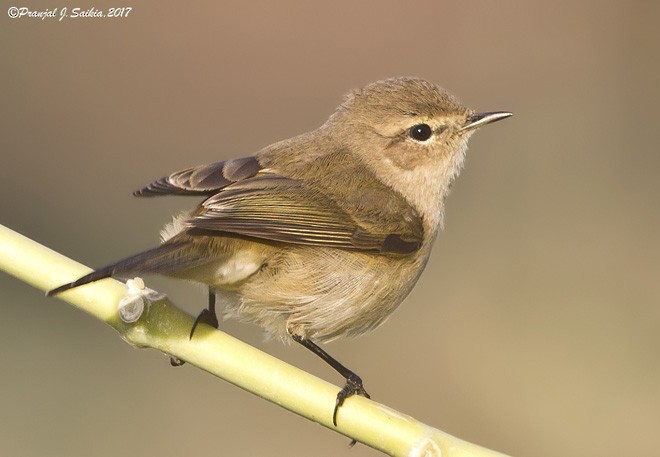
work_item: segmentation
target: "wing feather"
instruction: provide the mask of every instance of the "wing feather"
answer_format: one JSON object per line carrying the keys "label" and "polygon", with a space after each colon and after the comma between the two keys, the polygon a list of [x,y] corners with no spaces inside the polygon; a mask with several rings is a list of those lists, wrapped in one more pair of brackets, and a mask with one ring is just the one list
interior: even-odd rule
{"label": "wing feather", "polygon": [[[324,246],[370,252],[408,254],[421,247],[423,233],[421,217],[399,197],[390,195],[382,199],[376,198],[374,192],[352,195],[348,208],[344,209],[336,202],[347,198],[340,193],[331,196],[315,185],[313,181],[283,177],[264,167],[254,156],[189,168],[159,179],[133,193],[137,196],[181,195],[202,195],[208,197],[185,225],[191,228],[219,234],[228,233],[277,242],[317,246]],[[381,196],[389,195],[381,192]]]}
{"label": "wing feather", "polygon": [[132,194],[139,197],[166,195],[211,195],[233,183],[255,176],[263,168],[255,156],[218,162],[186,169],[176,172],[168,176],[163,177],[136,191]]}
{"label": "wing feather", "polygon": [[364,227],[320,190],[311,188],[300,181],[269,174],[265,174],[232,184],[203,202],[200,211],[186,223],[189,227],[222,233],[230,233],[267,240],[287,243],[330,247],[373,252],[382,252],[406,254],[417,250],[421,244],[423,231],[416,224],[404,233],[394,233],[375,227]]}

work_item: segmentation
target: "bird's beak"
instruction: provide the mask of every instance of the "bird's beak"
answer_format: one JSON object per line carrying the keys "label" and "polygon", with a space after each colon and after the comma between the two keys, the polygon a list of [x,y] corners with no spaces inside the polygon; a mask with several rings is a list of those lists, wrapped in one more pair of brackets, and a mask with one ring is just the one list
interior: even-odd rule
{"label": "bird's beak", "polygon": [[508,112],[487,112],[483,113],[476,113],[469,116],[468,117],[465,123],[459,130],[459,132],[464,132],[468,131],[473,130],[487,124],[512,116],[512,113]]}

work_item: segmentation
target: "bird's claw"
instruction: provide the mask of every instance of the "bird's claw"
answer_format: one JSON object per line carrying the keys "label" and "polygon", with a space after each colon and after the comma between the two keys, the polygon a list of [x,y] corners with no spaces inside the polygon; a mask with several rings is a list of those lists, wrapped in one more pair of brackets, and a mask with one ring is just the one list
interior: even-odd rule
{"label": "bird's claw", "polygon": [[353,395],[360,395],[367,398],[371,398],[364,387],[361,378],[353,373],[352,375],[347,378],[344,386],[337,395],[336,400],[336,404],[333,413],[333,422],[334,426],[337,426],[337,414],[339,409],[343,404],[346,399]]}
{"label": "bird's claw", "polygon": [[170,362],[171,366],[176,367],[177,367],[181,366],[185,364],[185,361],[180,359],[176,357],[170,357]]}
{"label": "bird's claw", "polygon": [[204,323],[212,327],[217,329],[219,326],[219,322],[217,318],[216,314],[208,309],[203,309],[197,317],[192,327],[190,332],[189,339],[192,339],[194,333],[199,323]]}
{"label": "bird's claw", "polygon": [[[189,335],[189,339],[192,339],[195,331],[199,323],[204,323],[212,327],[217,329],[219,326],[219,322],[215,313],[208,309],[203,309],[200,313],[195,320]],[[170,357],[170,364],[174,367],[178,367],[184,365],[185,361],[180,359],[176,357]]]}

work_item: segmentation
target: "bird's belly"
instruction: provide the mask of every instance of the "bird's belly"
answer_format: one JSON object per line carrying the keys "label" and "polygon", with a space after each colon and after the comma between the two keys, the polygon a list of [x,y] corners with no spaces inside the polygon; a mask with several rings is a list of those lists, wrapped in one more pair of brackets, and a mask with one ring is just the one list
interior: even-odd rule
{"label": "bird's belly", "polygon": [[302,250],[289,250],[279,258],[270,260],[269,264],[242,285],[239,290],[239,299],[227,309],[231,315],[258,324],[271,333],[287,340],[289,331],[317,341],[329,341],[342,336],[358,335],[379,326],[396,308],[411,290],[423,268],[423,262],[402,257],[374,255],[333,249],[309,248]]}
{"label": "bird's belly", "polygon": [[264,261],[262,257],[252,252],[247,251],[243,251],[237,253],[229,258],[214,265],[213,278],[214,278],[213,285],[218,288],[242,282],[257,272],[261,268]]}
{"label": "bird's belly", "polygon": [[223,289],[234,290],[256,273],[261,269],[265,261],[265,257],[262,252],[255,250],[240,250],[234,253],[215,257],[192,268],[176,271],[170,274],[175,277],[193,280],[197,282],[201,282],[219,290]]}

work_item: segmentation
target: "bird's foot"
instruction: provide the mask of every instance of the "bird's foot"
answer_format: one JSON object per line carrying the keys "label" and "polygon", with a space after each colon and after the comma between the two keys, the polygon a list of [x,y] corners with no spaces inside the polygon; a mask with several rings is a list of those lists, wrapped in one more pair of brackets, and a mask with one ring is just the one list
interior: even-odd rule
{"label": "bird's foot", "polygon": [[176,367],[177,367],[181,366],[185,364],[185,361],[180,359],[176,357],[170,357],[170,362],[171,366]]}
{"label": "bird's foot", "polygon": [[[346,379],[346,382],[344,386],[337,395],[336,402],[333,414],[333,424],[337,427],[337,414],[339,409],[343,404],[346,399],[353,395],[360,395],[367,398],[371,398],[364,387],[361,378],[352,372]],[[353,441],[351,445],[355,444]]]}
{"label": "bird's foot", "polygon": [[199,323],[203,323],[208,325],[214,328],[219,328],[219,322],[215,312],[208,309],[203,309],[197,317],[192,327],[190,332],[189,339],[192,339],[194,333]]}
{"label": "bird's foot", "polygon": [[[189,339],[192,339],[195,331],[199,323],[203,323],[208,325],[214,328],[219,328],[219,322],[215,310],[214,305],[214,301],[212,301],[209,307],[212,309],[206,309],[202,310],[195,320],[189,335]],[[175,367],[183,366],[186,362],[176,357],[170,357],[170,364]]]}

